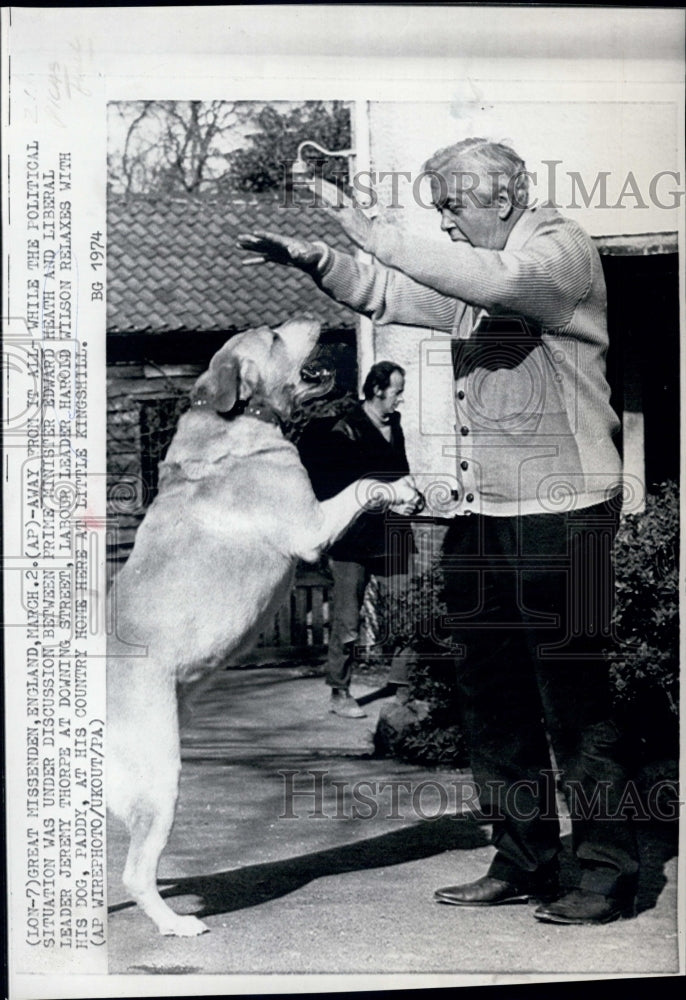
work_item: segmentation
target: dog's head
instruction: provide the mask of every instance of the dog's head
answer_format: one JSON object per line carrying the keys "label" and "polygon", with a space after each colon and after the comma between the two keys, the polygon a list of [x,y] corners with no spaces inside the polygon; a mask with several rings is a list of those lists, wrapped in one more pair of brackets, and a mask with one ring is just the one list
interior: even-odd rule
{"label": "dog's head", "polygon": [[220,413],[226,413],[232,410],[238,401],[258,400],[266,402],[284,419],[288,418],[295,403],[327,392],[333,384],[334,374],[327,368],[317,364],[314,358],[320,332],[320,322],[310,315],[304,315],[288,321],[275,329],[264,326],[235,336],[213,356],[209,368],[196,382],[191,392],[191,403],[207,406]]}

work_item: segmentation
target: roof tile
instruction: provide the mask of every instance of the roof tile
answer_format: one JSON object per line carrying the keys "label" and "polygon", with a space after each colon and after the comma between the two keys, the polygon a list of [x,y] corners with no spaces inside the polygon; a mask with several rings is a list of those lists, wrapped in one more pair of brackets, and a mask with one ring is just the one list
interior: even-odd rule
{"label": "roof tile", "polygon": [[237,201],[213,201],[194,199],[110,198],[108,205],[108,269],[107,324],[109,332],[231,331],[244,329],[264,323],[275,325],[294,314],[305,310],[317,313],[325,329],[354,326],[354,312],[328,298],[303,272],[270,264],[245,268],[240,263],[247,253],[236,246],[237,234],[257,229],[271,229],[306,238],[320,238],[338,249],[352,251],[352,245],[335,221],[324,212],[306,204],[282,205],[271,196]]}

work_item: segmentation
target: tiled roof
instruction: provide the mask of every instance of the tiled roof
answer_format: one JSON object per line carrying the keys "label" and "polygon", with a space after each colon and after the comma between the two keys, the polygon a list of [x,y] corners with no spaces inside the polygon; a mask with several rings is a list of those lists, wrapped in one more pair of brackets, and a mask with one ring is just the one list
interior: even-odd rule
{"label": "tiled roof", "polygon": [[338,249],[351,250],[351,245],[336,222],[324,210],[301,204],[282,205],[272,197],[225,201],[190,199],[156,200],[138,197],[130,200],[110,198],[108,205],[108,260],[107,327],[111,333],[189,331],[237,331],[264,323],[275,325],[292,315],[307,310],[318,316],[326,329],[354,326],[355,314],[327,297],[301,271],[272,264],[241,266],[241,260],[250,255],[236,246],[237,234],[265,228],[313,239],[320,238]]}

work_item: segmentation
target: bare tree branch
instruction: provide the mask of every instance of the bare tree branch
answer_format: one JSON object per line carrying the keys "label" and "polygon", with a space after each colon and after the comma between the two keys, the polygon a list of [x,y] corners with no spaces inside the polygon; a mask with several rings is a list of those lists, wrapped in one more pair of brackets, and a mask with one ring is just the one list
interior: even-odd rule
{"label": "bare tree branch", "polygon": [[[342,102],[278,103],[214,101],[139,101],[111,105],[110,123],[115,122],[116,141],[112,137],[108,156],[109,182],[112,190],[129,195],[146,194],[168,195],[181,194],[201,195],[272,189],[283,184],[284,163],[294,158],[298,142],[305,138],[313,139],[330,148],[344,148],[350,145],[350,116]],[[346,161],[328,165],[329,172],[345,170]]]}

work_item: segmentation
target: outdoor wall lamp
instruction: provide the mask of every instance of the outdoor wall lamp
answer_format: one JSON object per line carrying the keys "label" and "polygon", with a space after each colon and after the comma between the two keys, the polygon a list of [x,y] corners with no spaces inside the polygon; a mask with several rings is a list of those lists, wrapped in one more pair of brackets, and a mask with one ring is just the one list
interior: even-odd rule
{"label": "outdoor wall lamp", "polygon": [[327,156],[347,156],[349,160],[349,178],[352,179],[352,160],[356,152],[352,148],[337,150],[328,150],[313,140],[304,140],[298,146],[295,160],[291,169],[291,178],[293,187],[306,187],[313,190],[325,201],[337,207],[351,203],[351,199],[337,186],[325,180],[320,176],[316,176],[303,156],[303,149],[308,146]]}
{"label": "outdoor wall lamp", "polygon": [[311,169],[308,163],[304,160],[302,152],[304,148],[308,146],[312,147],[322,154],[329,156],[348,156],[351,160],[355,152],[353,148],[337,150],[330,150],[326,149],[316,142],[311,140],[304,140],[297,147],[296,159],[291,170],[293,185],[308,183],[311,179]]}

